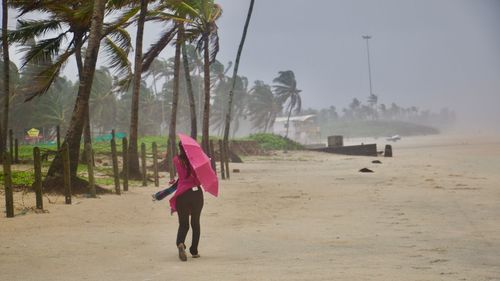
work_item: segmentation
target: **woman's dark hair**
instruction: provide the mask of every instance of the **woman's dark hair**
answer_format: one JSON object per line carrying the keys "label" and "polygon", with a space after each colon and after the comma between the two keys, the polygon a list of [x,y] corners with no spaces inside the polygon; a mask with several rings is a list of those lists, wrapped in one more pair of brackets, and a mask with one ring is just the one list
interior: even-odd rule
{"label": "woman's dark hair", "polygon": [[181,160],[182,166],[183,164],[187,171],[187,176],[189,177],[191,173],[191,166],[188,159],[184,149],[180,141],[179,141],[178,145],[179,149],[179,159]]}

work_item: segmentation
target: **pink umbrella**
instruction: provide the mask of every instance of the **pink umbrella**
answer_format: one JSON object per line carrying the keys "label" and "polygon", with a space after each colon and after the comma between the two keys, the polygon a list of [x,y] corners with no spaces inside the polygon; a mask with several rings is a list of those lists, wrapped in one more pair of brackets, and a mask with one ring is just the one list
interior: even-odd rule
{"label": "pink umbrella", "polygon": [[218,195],[218,179],[216,174],[212,168],[210,159],[204,152],[200,146],[195,140],[188,136],[180,133],[178,135],[180,139],[181,144],[192,167],[197,177],[205,191],[217,197]]}

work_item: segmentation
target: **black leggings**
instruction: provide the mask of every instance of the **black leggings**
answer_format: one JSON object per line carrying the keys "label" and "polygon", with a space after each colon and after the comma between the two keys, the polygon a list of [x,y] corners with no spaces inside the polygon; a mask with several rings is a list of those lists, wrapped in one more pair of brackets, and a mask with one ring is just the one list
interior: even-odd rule
{"label": "black leggings", "polygon": [[191,214],[192,240],[192,244],[189,250],[192,255],[198,254],[198,245],[200,237],[200,216],[204,202],[202,189],[198,187],[197,192],[190,189],[179,196],[176,201],[176,205],[179,221],[179,226],[177,236],[176,245],[179,245],[179,243],[185,243],[186,236],[189,230],[189,217]]}

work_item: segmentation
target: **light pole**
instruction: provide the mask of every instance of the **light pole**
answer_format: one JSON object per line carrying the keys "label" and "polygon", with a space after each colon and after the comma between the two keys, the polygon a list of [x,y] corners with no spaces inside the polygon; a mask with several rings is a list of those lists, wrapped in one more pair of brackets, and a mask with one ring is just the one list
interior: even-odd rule
{"label": "light pole", "polygon": [[369,39],[373,38],[369,35],[363,35],[362,38],[366,40],[367,53],[368,63],[369,82],[370,90],[370,96],[373,94],[372,89],[371,69],[370,59],[369,44]]}

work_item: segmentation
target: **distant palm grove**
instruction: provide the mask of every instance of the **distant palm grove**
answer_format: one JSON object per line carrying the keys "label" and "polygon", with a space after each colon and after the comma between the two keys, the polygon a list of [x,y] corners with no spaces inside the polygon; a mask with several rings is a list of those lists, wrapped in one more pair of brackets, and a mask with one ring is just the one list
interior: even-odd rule
{"label": "distant palm grove", "polygon": [[[169,135],[169,155],[175,154],[175,133],[181,131],[194,137],[201,136],[202,147],[207,151],[210,134],[224,137],[226,147],[228,135],[234,136],[245,122],[255,132],[272,132],[274,121],[279,116],[290,118],[294,114],[316,114],[322,127],[339,120],[405,120],[428,124],[438,119],[445,123],[455,118],[453,112],[443,112],[437,115],[414,107],[404,108],[393,103],[389,106],[378,103],[375,95],[369,96],[367,106],[356,99],[339,114],[334,106],[319,110],[302,110],[301,92],[293,70],[278,71],[270,84],[260,80],[251,82],[244,76],[237,73],[239,61],[251,15],[254,1],[249,1],[250,6],[237,56],[234,63],[225,64],[217,60],[219,37],[217,24],[224,8],[210,0],[154,0],[36,1],[3,1],[1,80],[2,120],[0,124],[0,143],[2,152],[6,151],[7,135],[10,128],[20,140],[32,128],[42,128],[48,136],[55,133],[55,127],[59,126],[70,151],[71,173],[75,177],[82,142],[91,143],[93,137],[115,130],[126,133],[129,138],[130,173],[132,177],[140,177],[137,149],[138,135]],[[151,22],[158,30],[158,39],[150,45],[143,46],[144,31]],[[61,157],[57,155],[51,165],[47,177],[61,177]],[[76,62],[77,69],[77,81],[72,81],[63,75],[68,61]],[[16,64],[9,58],[9,45],[22,54],[22,60]],[[14,30],[7,30],[9,10],[18,20]],[[169,47],[174,53],[173,57],[165,57],[163,51]]]}

